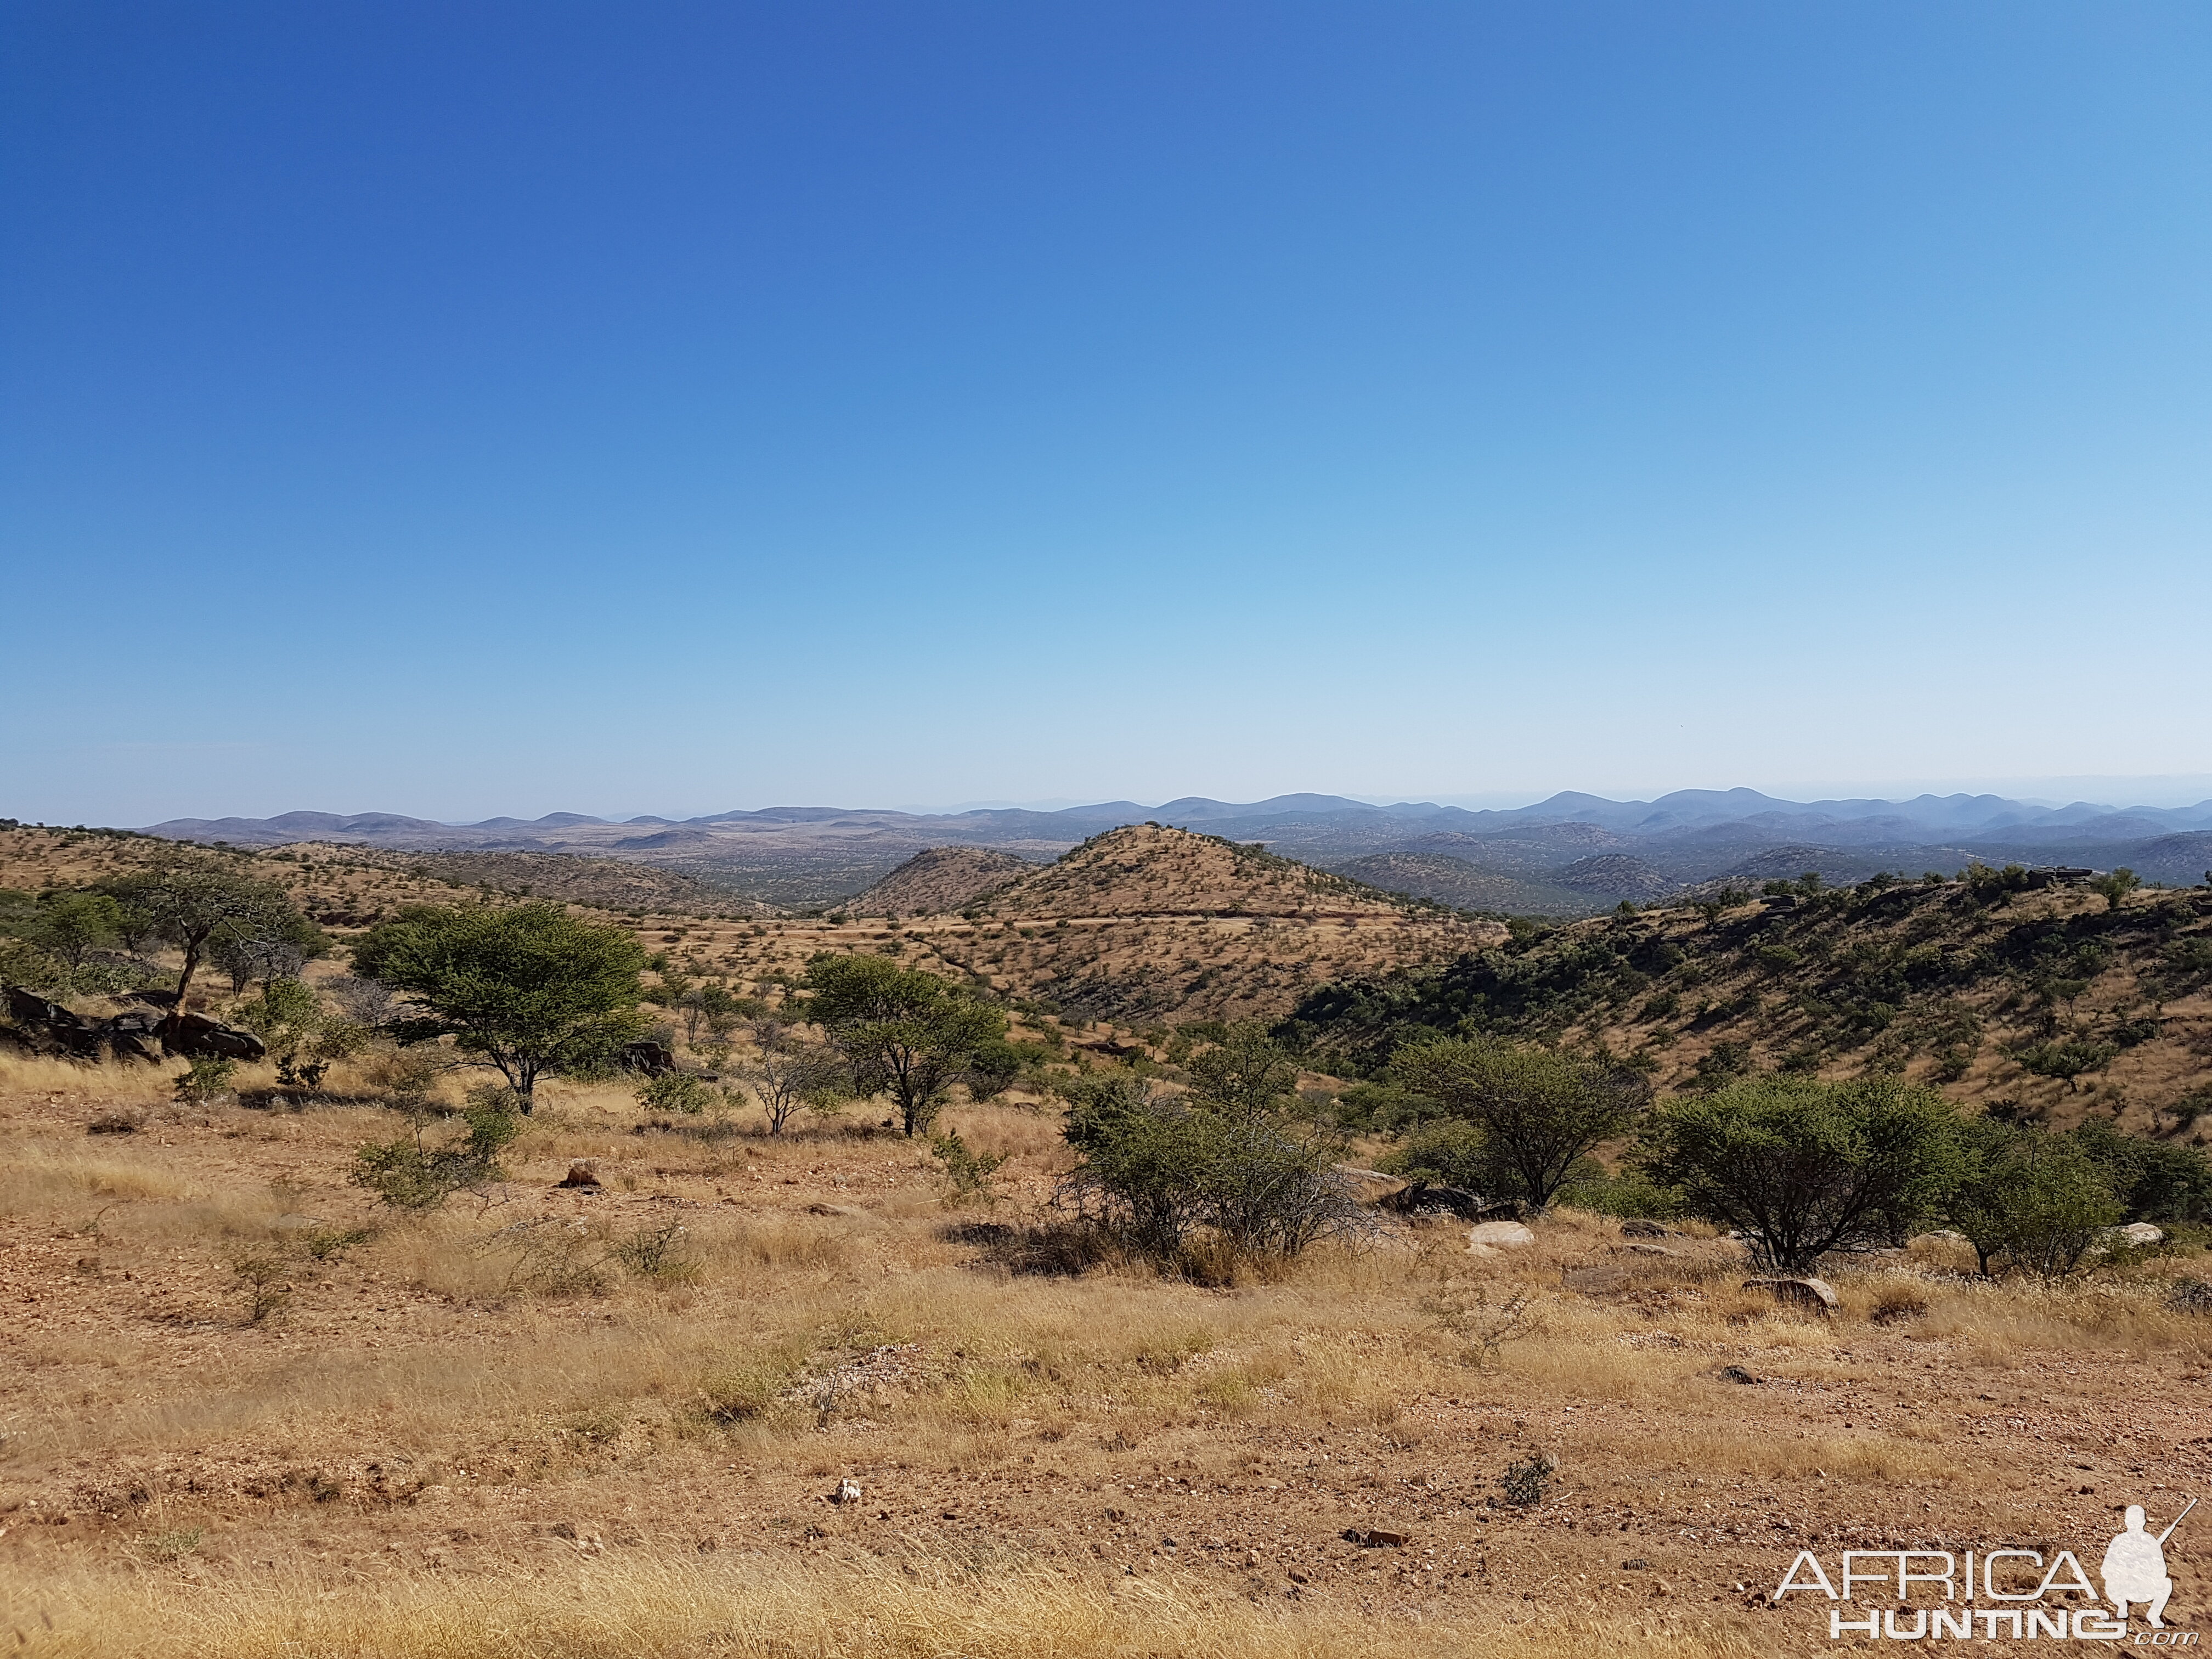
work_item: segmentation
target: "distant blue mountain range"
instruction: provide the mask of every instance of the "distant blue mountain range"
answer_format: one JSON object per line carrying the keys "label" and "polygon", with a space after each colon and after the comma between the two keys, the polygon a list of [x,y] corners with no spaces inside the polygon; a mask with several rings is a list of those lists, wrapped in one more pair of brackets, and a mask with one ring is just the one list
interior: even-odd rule
{"label": "distant blue mountain range", "polygon": [[742,889],[773,870],[779,895],[804,891],[826,898],[855,891],[919,850],[946,843],[996,847],[1042,860],[1117,825],[1152,821],[1252,843],[1380,885],[1476,908],[1556,914],[1661,897],[1700,883],[1821,872],[1830,881],[1859,880],[1878,870],[1953,872],[1974,860],[2131,866],[2148,879],[2193,885],[2212,867],[2212,800],[2174,809],[2078,802],[2054,808],[1988,794],[1795,802],[1744,789],[1677,791],[1645,802],[1567,792],[1524,808],[1480,811],[1416,801],[1376,805],[1329,794],[1295,793],[1243,804],[1190,796],[1150,806],[1122,800],[1047,811],[1004,807],[940,814],[818,805],[733,811],[678,821],[647,815],[617,822],[568,812],[457,825],[392,813],[291,812],[269,818],[178,819],[149,827],[147,834],[253,847],[324,840],[415,851],[519,850],[611,856],[678,866]]}

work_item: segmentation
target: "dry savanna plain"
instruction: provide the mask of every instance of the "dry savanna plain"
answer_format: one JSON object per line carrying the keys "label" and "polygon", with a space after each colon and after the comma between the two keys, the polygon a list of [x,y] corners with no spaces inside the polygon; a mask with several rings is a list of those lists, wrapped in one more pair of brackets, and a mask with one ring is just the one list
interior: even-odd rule
{"label": "dry savanna plain", "polygon": [[[40,1656],[898,1656],[897,1659],[1641,1654],[1742,1659],[1834,1650],[1825,1596],[1771,1594],[1803,1550],[1836,1575],[1844,1550],[2071,1551],[2092,1572],[2130,1503],[2161,1528],[2212,1482],[2212,1320],[2172,1293],[2212,1261],[2182,1239],[2054,1285],[1977,1279],[1972,1250],[1943,1236],[1825,1264],[1841,1306],[1812,1312],[1749,1288],[1742,1245],[1694,1222],[1657,1231],[1567,1207],[1537,1220],[1533,1244],[1476,1248],[1465,1221],[1377,1216],[1373,1237],[1193,1281],[1104,1252],[1060,1251],[1054,1187],[1072,1161],[1048,1087],[950,1106],[941,1125],[1004,1161],[984,1194],[955,1193],[935,1158],[864,1103],[769,1134],[757,1109],[671,1123],[619,1080],[550,1082],[496,1183],[410,1218],[349,1182],[356,1148],[404,1133],[377,1051],[343,1061],[312,1090],[248,1066],[224,1097],[180,1103],[178,1063],[106,1066],[0,1050],[0,1650]],[[1445,963],[1504,940],[1504,926],[1387,896],[1225,842],[1151,828],[1114,832],[1041,869],[944,859],[826,916],[778,915],[652,870],[549,855],[498,865],[314,846],[239,857],[283,885],[340,946],[308,979],[343,974],[345,939],[404,904],[532,894],[630,927],[672,963],[774,1006],[817,951],[882,951],[998,995],[1052,1066],[1166,1066],[1165,1030],[1190,1019],[1277,1018],[1329,981]],[[116,874],[161,850],[130,836],[0,830],[0,887],[28,891]],[[2191,993],[2125,1060],[2143,1121],[2203,1080],[2203,995]],[[2199,1510],[2168,1542],[2172,1635],[2203,1630],[2212,1595],[2212,1510]],[[1655,1051],[1665,1087],[1759,1009],[1735,993]],[[1620,924],[1681,941],[1734,923],[1682,910]],[[1617,1044],[1651,1045],[1649,999],[1624,1000]],[[1990,1049],[1956,1080],[1963,1098],[2007,1087]],[[2026,1079],[2054,1113],[2100,1097]],[[1356,1171],[1389,1151],[1371,1138],[1346,1148]],[[1346,1081],[1318,1068],[1299,1080],[1318,1099]]]}

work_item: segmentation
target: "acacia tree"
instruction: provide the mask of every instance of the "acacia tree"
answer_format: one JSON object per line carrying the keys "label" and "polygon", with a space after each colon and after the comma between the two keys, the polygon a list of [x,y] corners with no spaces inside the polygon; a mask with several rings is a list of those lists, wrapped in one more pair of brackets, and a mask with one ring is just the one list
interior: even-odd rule
{"label": "acacia tree", "polygon": [[1518,1194],[1540,1211],[1547,1207],[1578,1160],[1629,1127],[1648,1098],[1648,1086],[1639,1075],[1595,1056],[1481,1039],[1453,1039],[1418,1044],[1401,1049],[1390,1063],[1389,1079],[1407,1090],[1439,1103],[1449,1115],[1477,1126],[1484,1136],[1486,1163],[1518,1187]]}
{"label": "acacia tree", "polygon": [[1188,1061],[1193,1090],[1223,1115],[1247,1121],[1264,1121],[1279,1115],[1289,1104],[1298,1078],[1297,1063],[1259,1022],[1237,1022],[1221,1028],[1218,1038]]}
{"label": "acacia tree", "polygon": [[1681,1188],[1693,1211],[1750,1234],[1764,1262],[1784,1273],[1802,1272],[1826,1251],[1856,1239],[1904,1231],[1935,1210],[1966,1168],[1958,1115],[1951,1103],[1934,1091],[1889,1075],[1834,1083],[1774,1074],[1741,1079],[1709,1096],[1679,1097],[1654,1112],[1645,1124],[1637,1160],[1656,1180]]}
{"label": "acacia tree", "polygon": [[1003,1070],[993,1064],[1006,1048],[1006,1017],[999,1010],[926,971],[902,967],[887,957],[823,953],[812,958],[802,985],[809,994],[807,1017],[821,1024],[851,1067],[855,1088],[864,1095],[888,1092],[898,1105],[905,1133],[911,1137],[929,1128],[955,1083],[996,1078]]}
{"label": "acacia tree", "polygon": [[2075,1138],[1984,1118],[1969,1120],[1961,1127],[1966,1166],[1947,1206],[1948,1218],[1976,1249],[1979,1272],[1989,1275],[1995,1256],[2050,1281],[2062,1278],[2077,1268],[2104,1230],[2121,1221],[2125,1212],[2096,1163]]}
{"label": "acacia tree", "polygon": [[2128,895],[2142,885],[2142,878],[2130,868],[2122,866],[2093,879],[2088,885],[2106,899],[2108,912],[2118,909]]}
{"label": "acacia tree", "polygon": [[501,1073],[526,1115],[533,1109],[535,1084],[542,1075],[604,1061],[641,1035],[645,1024],[637,1011],[646,953],[629,931],[580,919],[556,902],[540,902],[513,906],[410,907],[366,933],[352,949],[355,971],[404,994],[411,1006],[391,1028],[403,1045],[452,1036],[459,1050]]}
{"label": "acacia tree", "polygon": [[219,932],[210,939],[207,956],[214,966],[228,975],[234,994],[242,994],[252,980],[259,979],[265,988],[281,979],[296,978],[307,961],[327,953],[331,946],[319,927],[297,913],[272,912]]}
{"label": "acacia tree", "polygon": [[758,1056],[735,1066],[736,1074],[750,1087],[767,1114],[770,1135],[780,1135],[793,1115],[804,1105],[826,1109],[851,1094],[851,1075],[842,1055],[824,1045],[805,1040],[787,1023],[765,1018],[751,1022],[751,1031]]}
{"label": "acacia tree", "polygon": [[123,910],[115,899],[104,892],[64,892],[42,898],[37,916],[34,942],[73,969],[81,968],[88,951],[106,947],[120,939],[123,924]]}
{"label": "acacia tree", "polygon": [[100,890],[116,901],[124,914],[123,930],[131,936],[156,938],[178,948],[184,954],[169,1024],[182,1017],[192,978],[212,946],[276,934],[318,940],[320,937],[280,888],[248,878],[207,857],[178,857],[152,869],[122,877],[104,884]]}

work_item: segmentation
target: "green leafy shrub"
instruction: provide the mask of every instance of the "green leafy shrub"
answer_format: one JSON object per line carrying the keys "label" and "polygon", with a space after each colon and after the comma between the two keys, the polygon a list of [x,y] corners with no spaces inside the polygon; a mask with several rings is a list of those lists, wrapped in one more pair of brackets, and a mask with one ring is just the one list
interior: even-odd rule
{"label": "green leafy shrub", "polygon": [[1986,1274],[1999,1257],[2006,1266],[2051,1282],[2075,1273],[2106,1230],[2120,1221],[2125,1212],[2096,1162],[2073,1137],[1984,1118],[1966,1124],[1963,1133],[1969,1161],[1948,1203],[1949,1218],[1976,1249],[1979,1268]]}
{"label": "green leafy shrub", "polygon": [[1723,1087],[1749,1072],[1752,1054],[1748,1044],[1739,1041],[1723,1040],[1715,1042],[1698,1061],[1693,1072],[1692,1086],[1709,1092]]}
{"label": "green leafy shrub", "polygon": [[187,1070],[178,1078],[173,1089],[176,1100],[181,1103],[204,1105],[228,1095],[234,1089],[238,1063],[227,1058],[203,1057],[190,1060]]}
{"label": "green leafy shrub", "polygon": [[636,1088],[635,1094],[640,1104],[651,1110],[689,1115],[698,1115],[726,1109],[731,1103],[728,1092],[698,1076],[679,1072],[668,1072],[647,1079]]}
{"label": "green leafy shrub", "polygon": [[1750,1236],[1759,1260],[1780,1272],[1802,1272],[1826,1250],[1855,1240],[1900,1239],[1946,1197],[1966,1165],[1957,1113],[1941,1095],[1888,1075],[1831,1084],[1807,1078],[1771,1076],[1741,1079],[1712,1095],[1682,1097],[1662,1106],[1644,1123],[1634,1164],[1655,1182],[1680,1188],[1691,1212],[1737,1227]]}
{"label": "green leafy shrub", "polygon": [[2117,1044],[2109,1042],[2077,1037],[2049,1040],[2014,1052],[2013,1059],[2031,1074],[2064,1080],[2070,1093],[2077,1089],[2080,1076],[2102,1070],[2119,1051]]}
{"label": "green leafy shrub", "polygon": [[1554,1460],[1545,1453],[1509,1464],[1500,1484],[1506,1503],[1516,1507],[1530,1508],[1541,1504],[1558,1468]]}
{"label": "green leafy shrub", "polygon": [[1608,1172],[1594,1159],[1586,1159],[1578,1164],[1558,1194],[1559,1203],[1625,1219],[1676,1220],[1686,1213],[1686,1200],[1680,1189],[1655,1182],[1645,1172],[1632,1167]]}
{"label": "green leafy shrub", "polygon": [[1997,869],[1975,861],[1966,869],[1963,878],[1969,896],[1978,903],[1989,904],[2001,902],[2015,895],[2029,890],[2029,876],[2026,866],[2014,862]]}
{"label": "green leafy shrub", "polygon": [[418,1118],[410,1136],[386,1143],[365,1145],[357,1150],[352,1182],[375,1193],[389,1207],[422,1212],[441,1206],[455,1192],[483,1186],[502,1176],[498,1154],[521,1133],[518,1097],[510,1091],[493,1085],[475,1090],[461,1115],[464,1128],[459,1135],[435,1146],[424,1141],[427,1117]]}
{"label": "green leafy shrub", "polygon": [[1291,1128],[1278,1109],[1256,1110],[1249,1094],[1224,1103],[1199,1094],[1180,1097],[1151,1094],[1142,1079],[1113,1074],[1067,1085],[1073,1104],[1065,1135],[1083,1161],[1061,1182],[1059,1201],[1136,1249],[1162,1261],[1190,1262],[1213,1243],[1236,1256],[1294,1257],[1322,1238],[1359,1235],[1372,1226],[1335,1164],[1335,1144]]}
{"label": "green leafy shrub", "polygon": [[300,1241],[302,1250],[313,1260],[321,1262],[342,1258],[346,1251],[371,1241],[376,1236],[371,1228],[319,1228],[304,1234]]}
{"label": "green leafy shrub", "polygon": [[1449,1121],[1431,1125],[1409,1139],[1405,1145],[1378,1162],[1382,1171],[1411,1180],[1422,1180],[1486,1194],[1497,1190],[1498,1169],[1481,1127],[1463,1121]]}
{"label": "green leafy shrub", "polygon": [[979,1153],[969,1148],[957,1132],[931,1137],[932,1153],[940,1163],[951,1201],[957,1205],[979,1199],[988,1205],[996,1203],[998,1195],[993,1184],[995,1173],[1006,1161],[1004,1154]]}
{"label": "green leafy shrub", "polygon": [[2123,1207],[2124,1220],[2185,1224],[2212,1219],[2212,1158],[2199,1148],[2124,1134],[2104,1119],[2090,1119],[2069,1132],[2069,1137],[2096,1165]]}

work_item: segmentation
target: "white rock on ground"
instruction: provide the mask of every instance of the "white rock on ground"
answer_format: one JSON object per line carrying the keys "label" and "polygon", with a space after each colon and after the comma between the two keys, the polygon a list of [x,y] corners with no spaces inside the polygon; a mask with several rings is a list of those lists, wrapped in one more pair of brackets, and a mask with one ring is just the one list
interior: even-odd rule
{"label": "white rock on ground", "polygon": [[1533,1245],[1536,1241],[1534,1233],[1524,1224],[1510,1221],[1494,1221],[1477,1224],[1469,1230],[1470,1252],[1478,1255],[1490,1255],[1499,1249],[1520,1248]]}

